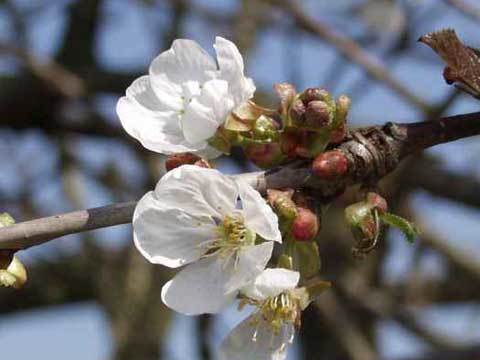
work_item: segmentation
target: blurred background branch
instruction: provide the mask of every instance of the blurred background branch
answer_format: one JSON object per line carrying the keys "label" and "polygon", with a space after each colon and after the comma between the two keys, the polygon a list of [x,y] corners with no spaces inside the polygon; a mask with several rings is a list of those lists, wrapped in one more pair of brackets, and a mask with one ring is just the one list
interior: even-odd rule
{"label": "blurred background branch", "polygon": [[[274,103],[271,87],[274,82],[290,81],[298,87],[325,86],[336,95],[346,92],[353,100],[350,124],[357,127],[390,121],[426,120],[478,110],[478,104],[446,86],[441,77],[442,66],[433,53],[415,43],[421,34],[444,27],[455,27],[469,45],[478,46],[479,21],[475,1],[351,0],[334,1],[226,0],[215,2],[196,0],[74,0],[36,1],[4,0],[0,2],[0,149],[2,160],[0,175],[0,211],[10,212],[18,221],[136,199],[152,188],[162,173],[162,158],[144,149],[123,133],[115,114],[115,102],[133,80],[147,71],[149,61],[178,37],[194,38],[208,49],[217,33],[238,43],[247,61],[247,74],[255,79],[258,88],[255,101],[268,105]],[[335,284],[322,310],[313,306],[304,313],[301,336],[289,359],[355,359],[368,358],[411,360],[478,359],[480,339],[478,216],[479,149],[476,138],[446,145],[412,157],[379,184],[393,211],[414,216],[423,229],[421,240],[413,246],[405,245],[394,230],[383,234],[379,248],[361,263],[350,257],[351,238],[344,221],[342,207],[357,200],[355,189],[346,192],[327,212],[318,242],[323,261],[322,276]],[[160,288],[171,275],[166,269],[145,263],[132,246],[129,226],[71,236],[18,254],[29,268],[30,280],[21,292],[0,288],[0,341],[4,358],[93,359],[214,359],[212,350],[240,317],[234,308],[217,317],[185,318],[173,316],[160,304]],[[228,173],[253,171],[238,153],[233,159],[218,159],[217,166]],[[93,309],[87,316],[81,309]],[[59,325],[66,318],[67,328]]]}

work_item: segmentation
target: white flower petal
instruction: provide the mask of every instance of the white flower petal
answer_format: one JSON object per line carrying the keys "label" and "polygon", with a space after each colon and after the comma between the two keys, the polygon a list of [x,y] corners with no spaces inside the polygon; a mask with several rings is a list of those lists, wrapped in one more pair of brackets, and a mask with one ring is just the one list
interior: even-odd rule
{"label": "white flower petal", "polygon": [[187,141],[196,143],[200,142],[204,142],[214,135],[219,125],[215,118],[215,115],[213,109],[200,103],[197,99],[192,99],[192,100],[187,107],[185,112],[181,118],[183,131],[184,136]]}
{"label": "white flower petal", "polygon": [[143,196],[137,205],[133,218],[134,242],[137,248],[150,262],[163,265],[174,268],[197,260],[204,254],[205,250],[199,245],[216,237],[216,225],[212,219],[203,217],[203,218],[192,216],[177,208],[165,208],[162,204],[162,200],[157,198],[152,191]]}
{"label": "white flower petal", "polygon": [[253,281],[258,275],[262,273],[271,257],[273,250],[273,242],[267,242],[262,244],[254,246],[250,246],[243,248],[237,253],[238,261],[235,266],[235,270],[232,276],[226,286],[227,292],[236,291],[247,284]]}
{"label": "white flower petal", "polygon": [[217,37],[214,46],[217,55],[217,59],[220,69],[220,78],[227,81],[229,85],[229,89],[235,101],[236,106],[240,105],[252,97],[255,91],[255,86],[252,80],[244,76],[244,66],[243,59],[238,49],[234,43],[221,37]]}
{"label": "white flower petal", "polygon": [[270,297],[274,297],[285,291],[294,289],[298,284],[300,277],[299,272],[280,268],[274,268],[270,269],[265,269],[256,279],[241,290],[242,293],[248,297],[257,300],[264,300]]}
{"label": "white flower petal", "polygon": [[189,142],[196,143],[208,140],[214,135],[218,127],[224,123],[228,114],[233,110],[234,105],[233,100],[229,98],[228,89],[228,82],[221,80],[210,80],[204,84],[199,96],[191,100],[186,108],[185,113],[182,117],[182,127],[185,137]]}
{"label": "white flower petal", "polygon": [[189,265],[163,286],[162,291],[162,301],[170,308],[178,312],[189,315],[196,315],[204,313],[216,313],[220,311],[235,298],[237,292],[226,292],[226,285],[231,277],[233,269],[233,259],[228,260],[228,264],[225,266],[225,259],[216,256],[212,256],[200,260]]}
{"label": "white flower petal", "polygon": [[269,326],[261,316],[252,315],[248,317],[236,327],[233,330],[222,343],[220,348],[219,355],[219,360],[284,360],[287,356],[288,345],[292,342],[294,333],[294,325],[289,323],[283,325],[279,333],[275,335]]}
{"label": "white flower petal", "polygon": [[240,198],[242,202],[243,214],[247,227],[252,230],[265,239],[274,241],[281,242],[281,235],[278,224],[278,219],[276,215],[270,207],[257,191],[247,183],[239,179],[237,181],[240,192]]}
{"label": "white flower petal", "polygon": [[122,124],[127,133],[139,141],[146,148],[153,151],[166,154],[189,152],[196,152],[206,149],[206,144],[192,144],[187,142],[184,138],[179,125],[178,115],[174,112],[170,111],[154,112],[140,105],[137,101],[127,97],[121,97],[118,102],[116,110]]}
{"label": "white flower petal", "polygon": [[[181,95],[174,90],[160,99],[158,98],[151,85],[150,78],[147,74],[138,78],[126,89],[126,96],[130,99],[136,101],[138,104],[146,109],[154,112],[159,111],[173,111],[181,108]],[[160,100],[168,98],[170,99],[166,102]],[[171,105],[167,103],[171,101]]]}
{"label": "white flower petal", "polygon": [[150,73],[156,82],[155,77],[161,74],[165,74],[169,80],[175,83],[180,84],[187,81],[196,81],[203,83],[213,77],[209,74],[217,68],[215,62],[205,50],[201,48],[199,44],[192,40],[184,39],[178,39],[173,42],[172,46],[169,50],[165,51],[155,58],[150,67]]}
{"label": "white flower petal", "polygon": [[219,220],[223,219],[224,215],[232,213],[234,211],[238,194],[238,189],[236,183],[229,177],[214,169],[208,169],[190,165],[184,165],[169,172],[162,177],[155,188],[155,197],[162,203],[163,207],[170,208],[180,209],[188,215],[199,217],[215,217]]}

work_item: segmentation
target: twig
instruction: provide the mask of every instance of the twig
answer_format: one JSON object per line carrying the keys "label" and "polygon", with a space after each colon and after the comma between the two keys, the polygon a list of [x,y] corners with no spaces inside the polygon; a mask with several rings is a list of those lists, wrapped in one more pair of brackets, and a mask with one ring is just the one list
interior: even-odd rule
{"label": "twig", "polygon": [[469,4],[463,0],[445,0],[447,4],[448,4],[460,11],[463,14],[469,17],[475,21],[477,22],[480,21],[480,8],[475,7]]}
{"label": "twig", "polygon": [[[436,121],[408,124],[399,124],[389,123],[385,125],[362,128],[355,131],[342,143],[335,147],[346,155],[349,162],[349,172],[341,179],[311,183],[310,163],[307,161],[289,164],[266,172],[255,172],[236,175],[246,181],[263,194],[267,188],[298,188],[306,186],[314,187],[318,196],[328,198],[342,191],[349,185],[375,182],[396,168],[401,159],[414,152],[442,143],[480,134],[480,112],[456,116],[443,118]],[[46,242],[64,235],[131,222],[136,202],[128,202],[28,221],[0,229],[0,249],[23,249]]]}
{"label": "twig", "polygon": [[368,75],[377,80],[383,83],[398,94],[408,102],[424,112],[428,111],[429,105],[396,80],[382,64],[379,60],[364,50],[353,40],[343,35],[336,33],[319,21],[307,15],[301,8],[301,4],[291,0],[274,0],[273,2],[277,4],[287,11],[295,20],[298,25],[306,31],[312,33],[333,46],[346,58],[364,68]]}
{"label": "twig", "polygon": [[378,357],[371,345],[363,335],[361,331],[352,321],[346,310],[339,302],[332,289],[322,295],[314,304],[318,308],[329,327],[348,353],[350,359],[357,360],[376,360]]}

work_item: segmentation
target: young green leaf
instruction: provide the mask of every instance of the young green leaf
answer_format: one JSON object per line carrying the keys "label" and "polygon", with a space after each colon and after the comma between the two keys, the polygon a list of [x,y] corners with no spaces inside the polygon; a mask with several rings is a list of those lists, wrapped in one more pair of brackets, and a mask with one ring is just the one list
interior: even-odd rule
{"label": "young green leaf", "polygon": [[413,242],[418,234],[418,230],[416,228],[413,223],[397,215],[390,213],[386,212],[380,215],[381,220],[386,224],[393,227],[398,228],[406,237],[409,242]]}

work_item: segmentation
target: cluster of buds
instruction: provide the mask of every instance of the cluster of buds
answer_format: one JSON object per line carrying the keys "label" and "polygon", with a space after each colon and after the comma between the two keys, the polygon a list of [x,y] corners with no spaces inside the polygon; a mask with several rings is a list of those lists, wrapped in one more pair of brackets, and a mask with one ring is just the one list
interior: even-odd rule
{"label": "cluster of buds", "polygon": [[290,134],[295,134],[297,139],[297,147],[295,151],[297,156],[311,158],[324,151],[328,144],[333,144],[341,142],[345,137],[347,133],[346,126],[346,120],[351,101],[347,96],[342,95],[335,101],[329,92],[321,88],[309,88],[298,94],[292,84],[285,83],[275,85],[275,89],[281,100],[279,112],[281,116],[285,133]]}

